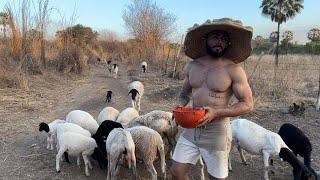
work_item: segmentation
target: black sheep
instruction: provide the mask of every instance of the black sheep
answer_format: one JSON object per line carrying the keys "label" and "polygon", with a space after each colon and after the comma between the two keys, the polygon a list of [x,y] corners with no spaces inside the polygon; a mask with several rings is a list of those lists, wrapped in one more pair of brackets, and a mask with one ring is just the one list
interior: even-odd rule
{"label": "black sheep", "polygon": [[101,124],[94,135],[92,135],[92,138],[94,138],[98,146],[99,147],[95,149],[93,155],[92,153],[92,158],[98,161],[101,169],[105,169],[107,166],[107,159],[106,144],[106,140],[109,134],[113,129],[118,128],[123,128],[123,126],[119,123],[114,121],[108,120],[106,120],[101,123]]}
{"label": "black sheep", "polygon": [[316,176],[317,176],[315,172],[311,167],[311,156],[312,146],[309,139],[308,138],[299,128],[289,123],[286,123],[281,126],[279,131],[278,133],[286,144],[293,152],[296,156],[299,155],[304,158],[304,163],[307,168]]}

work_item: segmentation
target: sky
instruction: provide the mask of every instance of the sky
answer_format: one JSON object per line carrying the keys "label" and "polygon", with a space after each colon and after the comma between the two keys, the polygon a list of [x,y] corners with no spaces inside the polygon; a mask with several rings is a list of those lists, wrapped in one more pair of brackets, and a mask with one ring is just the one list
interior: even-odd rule
{"label": "sky", "polygon": [[[244,25],[253,27],[254,32],[253,36],[261,35],[267,38],[271,32],[277,30],[277,24],[261,14],[261,0],[188,0],[154,0],[158,6],[162,8],[167,12],[175,15],[177,19],[176,24],[176,32],[171,38],[176,39],[186,33],[187,29],[195,23],[201,24],[208,19],[215,19],[225,17],[241,20]],[[69,18],[74,17],[74,24],[82,24],[91,27],[95,30],[100,31],[106,29],[117,32],[120,37],[128,37],[129,35],[124,25],[122,18],[123,10],[133,1],[129,0],[49,0],[49,5],[55,9],[51,14],[51,21],[53,22],[50,28],[52,32],[58,27],[53,24],[59,24],[63,16]],[[303,4],[304,8],[292,19],[290,19],[280,27],[281,34],[286,30],[291,30],[294,34],[294,40],[301,44],[307,42],[307,32],[312,28],[320,28],[320,0],[305,0]],[[4,6],[7,0],[0,0],[0,11]],[[10,2],[14,1],[19,2],[19,0],[10,0]]]}

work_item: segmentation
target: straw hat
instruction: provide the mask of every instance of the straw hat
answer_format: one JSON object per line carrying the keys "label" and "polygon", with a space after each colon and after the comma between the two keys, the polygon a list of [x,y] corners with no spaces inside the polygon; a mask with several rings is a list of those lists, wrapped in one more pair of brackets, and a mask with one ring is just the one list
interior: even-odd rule
{"label": "straw hat", "polygon": [[185,54],[191,58],[195,59],[206,55],[206,40],[205,36],[209,33],[215,30],[220,30],[224,31],[228,33],[230,37],[230,43],[224,55],[224,57],[228,58],[236,63],[240,63],[249,57],[252,50],[251,46],[252,32],[252,27],[248,26],[243,26],[241,21],[228,18],[223,18],[219,19],[208,20],[201,25],[196,24],[195,23],[193,27],[189,28],[184,42]]}

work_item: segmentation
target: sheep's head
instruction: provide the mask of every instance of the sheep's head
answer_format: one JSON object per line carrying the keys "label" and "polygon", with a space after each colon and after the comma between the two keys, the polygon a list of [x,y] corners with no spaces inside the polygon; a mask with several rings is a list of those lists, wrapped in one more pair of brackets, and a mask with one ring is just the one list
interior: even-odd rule
{"label": "sheep's head", "polygon": [[42,131],[44,131],[48,133],[50,130],[48,124],[47,124],[43,122],[42,121],[39,125],[39,129],[40,133]]}

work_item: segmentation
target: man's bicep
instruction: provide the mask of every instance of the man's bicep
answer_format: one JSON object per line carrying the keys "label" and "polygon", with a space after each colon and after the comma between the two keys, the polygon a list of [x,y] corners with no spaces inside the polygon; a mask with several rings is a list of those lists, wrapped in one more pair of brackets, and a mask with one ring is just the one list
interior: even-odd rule
{"label": "man's bicep", "polygon": [[252,92],[247,80],[247,77],[244,71],[241,67],[237,67],[233,73],[232,80],[233,81],[232,85],[232,89],[234,94],[239,101],[243,101],[252,103]]}

